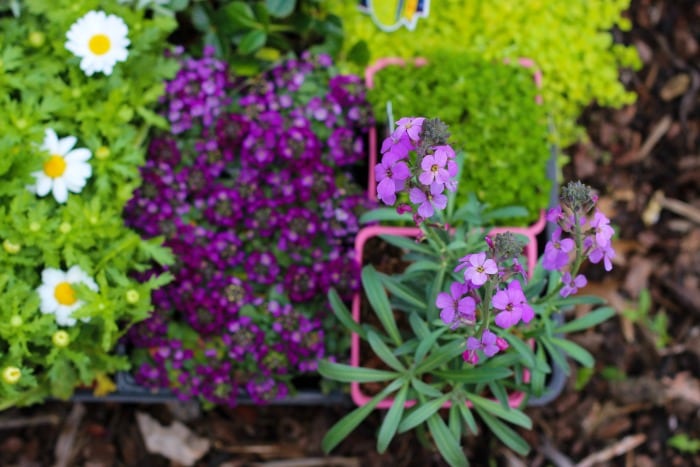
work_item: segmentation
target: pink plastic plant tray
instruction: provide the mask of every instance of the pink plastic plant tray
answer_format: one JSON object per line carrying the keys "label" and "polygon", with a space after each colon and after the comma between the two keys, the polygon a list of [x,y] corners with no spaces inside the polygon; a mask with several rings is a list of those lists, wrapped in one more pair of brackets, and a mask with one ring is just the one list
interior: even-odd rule
{"label": "pink plastic plant tray", "polygon": [[[368,196],[371,201],[377,201],[376,190],[376,181],[374,169],[377,163],[377,130],[375,126],[371,126],[369,130],[369,150]],[[397,57],[388,57],[379,59],[372,65],[365,69],[365,80],[366,86],[370,89],[374,87],[374,77],[377,72],[386,67],[391,66],[405,66],[407,60]],[[535,238],[543,229],[546,224],[544,209],[542,210],[537,221],[528,227],[520,228],[518,233],[522,233],[536,245]],[[516,60],[519,65],[533,70],[533,80],[537,88],[541,88],[542,82],[542,74],[532,59],[526,58],[520,58]],[[414,59],[414,66],[425,66],[429,62],[424,58],[420,57]],[[542,104],[542,96],[537,94],[536,101],[538,104]],[[504,63],[510,62],[507,58]],[[516,229],[508,229],[513,231]]]}
{"label": "pink plastic plant tray", "polygon": [[[417,227],[397,227],[376,225],[362,228],[356,237],[355,244],[356,257],[361,266],[363,262],[363,252],[365,244],[370,238],[382,235],[393,235],[414,238],[422,231]],[[351,397],[356,405],[363,406],[371,400],[372,396],[366,394],[362,391],[361,384],[357,382],[351,382]],[[528,275],[531,276],[535,266],[537,255],[535,239],[528,232],[529,241],[525,249],[528,260]],[[360,367],[360,338],[358,334],[352,332],[351,339],[351,366]],[[360,311],[361,301],[360,294],[356,293],[353,298],[352,305],[352,315],[355,322],[360,323]],[[526,395],[521,392],[512,392],[508,399],[510,407],[519,407]],[[494,228],[487,234],[491,236],[508,231],[519,234],[529,230],[525,228]],[[389,408],[394,403],[394,398],[387,398],[379,402],[377,407],[381,409]],[[405,406],[410,407],[416,404],[416,400],[407,400]],[[522,378],[527,382],[529,378],[529,373],[526,369]],[[443,407],[448,407],[452,404],[448,401]]]}

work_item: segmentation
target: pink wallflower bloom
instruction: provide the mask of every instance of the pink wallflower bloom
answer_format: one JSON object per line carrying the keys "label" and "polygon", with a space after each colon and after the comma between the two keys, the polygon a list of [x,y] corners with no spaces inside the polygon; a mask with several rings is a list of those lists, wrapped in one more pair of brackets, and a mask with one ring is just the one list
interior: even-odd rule
{"label": "pink wallflower bloom", "polygon": [[610,221],[602,212],[596,210],[590,224],[595,233],[595,243],[600,247],[604,247],[608,245],[614,233],[613,228],[609,225]]}
{"label": "pink wallflower bloom", "polygon": [[422,125],[425,120],[423,117],[409,118],[411,117],[405,117],[396,122],[397,126],[392,135],[392,137],[398,140],[402,135],[407,134],[412,141],[418,141],[420,138],[420,134],[422,129]]}
{"label": "pink wallflower bloom", "polygon": [[504,351],[508,349],[509,345],[507,341],[503,338],[499,336],[496,340],[496,344],[499,350],[500,351]]}
{"label": "pink wallflower bloom", "polygon": [[[475,349],[468,349],[463,353],[463,359],[468,363],[474,365],[478,364],[479,360],[479,357]],[[469,339],[473,339],[476,343],[476,346],[478,346],[479,342],[476,338],[470,337],[467,341],[467,347],[469,347]]]}
{"label": "pink wallflower bloom", "polygon": [[440,210],[445,209],[447,205],[447,197],[440,192],[434,193],[439,188],[431,186],[430,190],[426,192],[418,188],[412,188],[409,192],[409,198],[411,202],[418,206],[418,214],[424,218],[430,218],[434,213],[436,208]]}
{"label": "pink wallflower bloom", "polygon": [[542,262],[543,268],[547,270],[555,270],[563,268],[569,261],[569,253],[574,249],[575,245],[574,240],[569,238],[561,239],[562,229],[558,227],[552,234],[551,240],[546,244]]}
{"label": "pink wallflower bloom", "polygon": [[[500,290],[492,297],[492,304],[494,308],[501,311],[495,317],[495,323],[500,327],[506,329],[518,323],[522,317],[522,309],[521,305],[524,297],[522,291],[519,287],[511,287],[509,283],[508,289]],[[519,284],[516,280],[511,283]]]}
{"label": "pink wallflower bloom", "polygon": [[405,203],[402,203],[397,206],[396,211],[398,214],[402,214],[412,212],[412,208],[409,204]]}
{"label": "pink wallflower bloom", "polygon": [[421,167],[423,171],[419,176],[420,183],[424,185],[430,185],[434,183],[445,184],[450,178],[449,174],[446,168],[447,160],[447,156],[444,151],[439,153],[431,154],[426,155],[421,162]]}
{"label": "pink wallflower bloom", "polygon": [[517,303],[520,307],[521,313],[521,321],[527,324],[534,318],[535,313],[531,306],[527,303],[527,299],[522,289],[520,282],[515,279],[508,284],[508,288],[511,292],[513,297],[516,299],[519,297],[520,301]]}
{"label": "pink wallflower bloom", "polygon": [[405,133],[398,138],[394,138],[392,135],[384,140],[381,149],[381,153],[383,154],[390,151],[398,155],[402,158],[407,158],[409,151],[413,149],[413,145],[410,140],[407,134]]}
{"label": "pink wallflower bloom", "polygon": [[559,222],[563,215],[561,206],[559,205],[558,205],[548,210],[546,214],[546,220],[555,224]]}
{"label": "pink wallflower bloom", "polygon": [[459,261],[466,264],[461,264],[454,270],[457,271],[466,268],[464,275],[465,280],[471,281],[474,285],[478,287],[484,284],[488,279],[488,275],[493,275],[498,273],[498,268],[495,262],[491,259],[487,259],[485,252],[480,252],[463,257]]}
{"label": "pink wallflower bloom", "polygon": [[589,259],[591,263],[596,264],[603,260],[604,262],[604,268],[608,272],[612,270],[612,260],[616,255],[614,250],[610,244],[603,247],[597,246],[591,250],[589,255]]}
{"label": "pink wallflower bloom", "polygon": [[405,180],[410,177],[410,170],[404,161],[396,153],[388,152],[384,154],[381,162],[375,166],[375,175],[378,182],[377,189],[378,198],[388,205],[393,205],[396,200],[396,192],[403,189]]}
{"label": "pink wallflower bloom", "polygon": [[562,282],[564,285],[560,291],[560,295],[564,298],[577,293],[579,288],[581,288],[587,285],[587,281],[586,277],[582,274],[577,275],[576,277],[572,279],[570,272],[566,272],[562,277]]}
{"label": "pink wallflower bloom", "polygon": [[476,355],[476,351],[481,350],[488,358],[498,353],[500,349],[497,343],[497,336],[486,328],[480,340],[472,336],[467,339],[466,347],[467,349],[463,355],[464,359],[470,363],[475,364],[479,361],[478,355]]}
{"label": "pink wallflower bloom", "polygon": [[468,291],[468,286],[459,282],[455,282],[451,284],[449,293],[445,292],[439,293],[436,299],[436,306],[441,309],[440,316],[443,321],[449,325],[458,324],[461,322],[470,323],[474,323],[476,318],[475,313],[476,303],[472,297],[463,297]]}

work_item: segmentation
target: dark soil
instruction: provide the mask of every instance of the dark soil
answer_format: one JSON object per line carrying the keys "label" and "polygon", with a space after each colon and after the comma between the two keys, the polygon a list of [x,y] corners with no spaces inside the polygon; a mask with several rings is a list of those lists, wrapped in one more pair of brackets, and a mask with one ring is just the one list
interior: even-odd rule
{"label": "dark soil", "polygon": [[[619,110],[590,107],[582,118],[590,140],[565,150],[572,158],[565,170],[565,179],[580,178],[600,191],[602,208],[612,219],[620,234],[615,246],[618,253],[613,273],[605,276],[590,267],[588,292],[604,295],[620,314],[605,324],[576,337],[576,341],[593,353],[597,361],[594,372],[573,371],[562,394],[547,407],[526,409],[535,422],[533,431],[520,431],[533,448],[528,458],[519,457],[486,434],[466,440],[466,448],[473,465],[539,466],[700,466],[700,434],[700,106],[700,3],[689,0],[634,0],[629,15],[634,25],[632,32],[618,33],[619,40],[636,45],[645,64],[641,71],[622,73],[623,82],[640,96],[636,104]],[[329,406],[218,408],[204,413],[192,405],[53,402],[25,409],[10,409],[0,414],[0,466],[181,466],[161,455],[149,453],[136,421],[136,414],[146,413],[165,426],[179,418],[187,429],[210,443],[197,466],[317,466],[444,465],[413,433],[397,437],[384,455],[376,454],[374,437],[383,414],[376,412],[328,457],[324,458],[319,443],[328,428],[353,407],[341,404]],[[160,442],[160,447],[188,448],[191,437],[174,442],[172,436]],[[668,443],[684,435],[691,439],[684,450]],[[650,298],[648,308],[643,306],[646,293]]]}

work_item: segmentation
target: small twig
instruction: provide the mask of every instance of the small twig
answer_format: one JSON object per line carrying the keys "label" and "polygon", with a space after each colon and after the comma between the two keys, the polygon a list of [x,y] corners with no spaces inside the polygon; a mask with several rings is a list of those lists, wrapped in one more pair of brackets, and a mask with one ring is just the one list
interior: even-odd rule
{"label": "small twig", "polygon": [[297,457],[301,458],[304,454],[301,448],[296,445],[290,444],[258,444],[236,445],[227,445],[217,442],[214,445],[216,449],[233,454],[252,454],[260,456],[264,458],[277,457],[283,457],[290,458]]}
{"label": "small twig", "polygon": [[357,467],[361,466],[359,458],[331,457],[322,457],[318,458],[307,458],[291,460],[284,460],[259,463],[252,463],[250,467],[332,467]]}
{"label": "small twig", "polygon": [[591,454],[574,466],[577,467],[591,467],[598,463],[604,462],[628,452],[634,449],[646,441],[646,435],[642,434],[638,434],[628,436],[616,443],[598,452]]}
{"label": "small twig", "polygon": [[8,419],[0,419],[0,430],[21,428],[40,425],[58,425],[60,421],[59,417],[53,413],[49,415],[39,415],[28,417]]}
{"label": "small twig", "polygon": [[564,454],[555,448],[552,444],[549,438],[545,438],[544,443],[540,446],[540,450],[544,456],[552,462],[557,467],[574,467],[574,463]]}
{"label": "small twig", "polygon": [[651,151],[654,147],[669,130],[673,121],[671,117],[666,115],[654,125],[649,135],[640,148],[636,153],[629,153],[617,160],[617,164],[623,166],[635,163],[643,160]]}
{"label": "small twig", "polygon": [[56,443],[54,451],[55,459],[54,467],[67,467],[70,463],[75,445],[75,440],[78,429],[86,410],[83,404],[78,403],[73,405],[72,409],[65,421],[63,427]]}

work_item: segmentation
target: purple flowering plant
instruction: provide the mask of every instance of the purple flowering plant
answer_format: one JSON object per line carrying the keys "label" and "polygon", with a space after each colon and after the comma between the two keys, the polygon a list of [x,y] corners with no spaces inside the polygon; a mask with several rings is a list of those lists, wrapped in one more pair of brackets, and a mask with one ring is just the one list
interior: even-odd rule
{"label": "purple flowering plant", "polygon": [[[543,394],[547,377],[554,363],[569,371],[566,354],[583,366],[592,367],[594,358],[584,349],[566,338],[567,333],[589,329],[614,315],[613,308],[603,306],[569,322],[556,318],[577,304],[602,305],[599,297],[575,295],[587,282],[580,269],[585,261],[602,264],[610,272],[615,254],[611,244],[614,232],[608,219],[596,207],[597,199],[590,188],[576,181],[561,187],[560,204],[549,211],[547,218],[555,227],[533,272],[526,270],[522,256],[524,241],[511,232],[487,236],[490,225],[500,215],[512,219],[512,212],[489,213],[475,201],[456,207],[454,195],[460,167],[460,154],[449,145],[447,127],[438,119],[402,118],[382,146],[382,159],[377,165],[377,198],[397,212],[382,208],[368,213],[362,218],[385,221],[412,218],[421,232],[416,240],[386,235],[382,239],[404,250],[409,266],[404,272],[388,274],[367,265],[362,270],[362,287],[382,328],[353,321],[341,302],[333,301],[334,312],[348,328],[359,335],[385,364],[385,368],[363,368],[325,360],[318,366],[322,376],[340,381],[381,382],[386,386],[367,403],[346,416],[330,429],[323,441],[324,450],[331,451],[376,405],[390,397],[392,401],[377,435],[377,449],[384,452],[395,434],[412,429],[428,429],[438,450],[449,465],[469,465],[460,444],[462,437],[477,431],[477,417],[507,446],[524,455],[530,447],[507,423],[530,429],[531,421],[521,409],[528,397]],[[408,194],[410,202],[393,207],[401,194]],[[445,420],[439,410],[449,406]]]}
{"label": "purple flowering plant", "polygon": [[[181,399],[198,398],[204,403],[235,405],[241,395],[261,404],[294,391],[294,376],[316,371],[318,359],[345,353],[348,339],[341,339],[325,295],[332,286],[342,299],[349,299],[359,286],[359,271],[352,248],[360,214],[369,206],[350,170],[365,156],[364,139],[372,119],[359,76],[337,74],[329,57],[324,55],[285,59],[257,78],[241,78],[207,48],[202,59],[190,58],[176,51],[181,67],[174,79],[168,82],[161,105],[172,130],[151,140],[148,161],[142,169],[143,184],[126,207],[127,222],[147,237],[161,235],[176,257],[176,265],[165,268],[175,279],[154,293],[155,310],[150,318],[130,331],[127,342],[137,366],[135,382],[150,388],[169,388]],[[161,271],[156,267],[144,276]]]}

